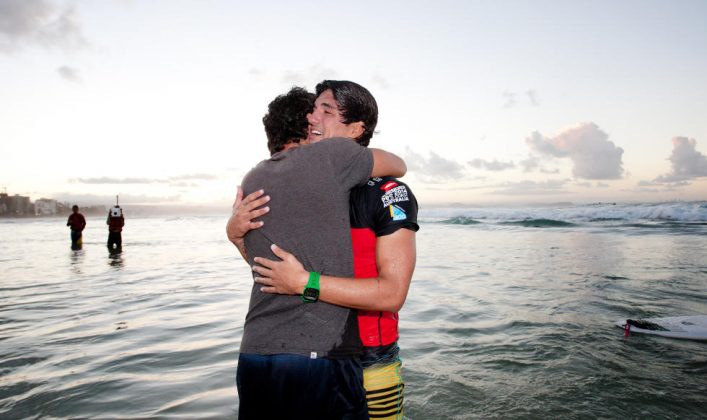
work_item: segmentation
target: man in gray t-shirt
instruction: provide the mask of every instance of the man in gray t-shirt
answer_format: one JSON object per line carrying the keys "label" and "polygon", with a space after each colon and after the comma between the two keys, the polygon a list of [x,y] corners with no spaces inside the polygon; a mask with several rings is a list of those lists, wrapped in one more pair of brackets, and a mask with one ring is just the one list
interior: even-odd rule
{"label": "man in gray t-shirt", "polygon": [[[269,159],[261,162],[244,177],[242,185],[245,195],[262,188],[277,199],[271,202],[269,213],[263,216],[264,226],[245,237],[245,243],[249,258],[249,265],[253,266],[252,256],[274,256],[269,248],[273,244],[293,250],[308,271],[347,277],[353,277],[352,250],[350,240],[341,240],[351,236],[348,213],[350,189],[366,183],[371,173],[373,162],[372,153],[349,139],[336,138],[305,146],[292,148],[275,154]],[[299,296],[274,295],[260,292],[260,286],[254,283],[241,346],[242,353],[273,354],[287,353],[315,357],[337,357],[358,355],[361,350],[355,311],[322,302],[304,303]]]}
{"label": "man in gray t-shirt", "polygon": [[[271,158],[260,163],[247,174],[243,181],[245,194],[263,189],[275,198],[268,214],[264,216],[265,226],[243,237],[232,233],[232,220],[227,227],[230,238],[252,265],[251,256],[273,255],[269,249],[273,243],[290,249],[310,272],[351,277],[353,269],[348,213],[350,189],[367,181],[370,176],[388,174],[402,176],[405,164],[397,157],[381,150],[367,149],[346,138],[335,138],[300,147],[299,140],[307,137],[306,128],[293,134],[291,122],[297,118],[279,117],[283,113],[290,113],[295,105],[302,108],[292,97],[304,95],[301,89],[294,88],[286,95],[282,95],[270,104],[269,111],[264,118]],[[254,285],[244,328],[237,378],[240,401],[239,418],[368,418],[362,382],[361,367],[356,357],[361,349],[355,311],[322,302],[305,302],[298,296],[262,294],[258,285]],[[363,123],[342,124],[336,135],[353,138],[362,130]],[[361,89],[360,94],[371,96],[366,89],[354,84]],[[311,112],[311,99],[307,113]]]}

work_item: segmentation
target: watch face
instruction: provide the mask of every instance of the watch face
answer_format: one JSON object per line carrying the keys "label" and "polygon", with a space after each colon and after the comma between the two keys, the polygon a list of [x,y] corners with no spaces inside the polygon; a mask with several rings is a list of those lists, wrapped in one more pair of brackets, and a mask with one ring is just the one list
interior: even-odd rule
{"label": "watch face", "polygon": [[318,300],[319,294],[319,289],[311,288],[305,288],[303,293],[302,295],[302,299],[307,302],[314,302]]}

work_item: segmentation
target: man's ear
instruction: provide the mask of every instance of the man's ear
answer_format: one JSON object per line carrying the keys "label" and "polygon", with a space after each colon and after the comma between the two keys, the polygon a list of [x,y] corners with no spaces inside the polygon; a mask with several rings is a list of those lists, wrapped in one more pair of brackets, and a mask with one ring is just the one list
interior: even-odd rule
{"label": "man's ear", "polygon": [[356,139],[364,133],[365,129],[364,123],[361,121],[359,121],[348,124],[351,136],[349,137]]}

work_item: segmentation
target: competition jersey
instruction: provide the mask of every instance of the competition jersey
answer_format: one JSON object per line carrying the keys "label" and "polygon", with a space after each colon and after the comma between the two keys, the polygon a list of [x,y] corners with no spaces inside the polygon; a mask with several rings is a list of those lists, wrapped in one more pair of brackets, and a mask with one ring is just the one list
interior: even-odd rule
{"label": "competition jersey", "polygon": [[111,217],[109,214],[107,221],[109,232],[112,232],[117,233],[122,232],[122,229],[124,225],[124,216],[116,217]]}
{"label": "competition jersey", "polygon": [[[419,229],[417,222],[417,201],[407,185],[392,177],[370,178],[367,184],[350,190],[350,216],[354,263],[354,277],[359,278],[369,278],[378,276],[376,261],[376,237],[392,234],[402,227],[415,231]],[[386,346],[398,340],[398,313],[379,311],[360,311],[358,317],[360,338],[365,347]]]}

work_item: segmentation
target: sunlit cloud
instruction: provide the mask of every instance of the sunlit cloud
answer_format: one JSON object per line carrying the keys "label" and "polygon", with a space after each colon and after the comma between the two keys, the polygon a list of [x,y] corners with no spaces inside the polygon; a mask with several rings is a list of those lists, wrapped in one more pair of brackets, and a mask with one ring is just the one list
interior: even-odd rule
{"label": "sunlit cloud", "polygon": [[597,180],[602,179],[620,179],[623,173],[622,162],[623,148],[615,146],[613,142],[608,140],[608,135],[604,132],[594,123],[584,123],[568,129],[553,137],[546,137],[538,132],[533,132],[530,137],[526,138],[526,142],[531,150],[541,155],[556,158],[569,158],[573,164],[573,177]]}
{"label": "sunlit cloud", "polygon": [[25,47],[34,46],[41,46],[47,48],[59,47],[66,49],[72,49],[83,47],[86,43],[79,24],[76,18],[73,7],[66,5],[59,5],[52,1],[46,0],[1,0],[0,5],[0,52],[13,52]]}
{"label": "sunlit cloud", "polygon": [[697,140],[684,137],[675,137],[672,139],[673,149],[671,156],[669,157],[672,167],[671,173],[657,177],[653,182],[662,183],[676,183],[707,176],[707,157],[696,149]]}

